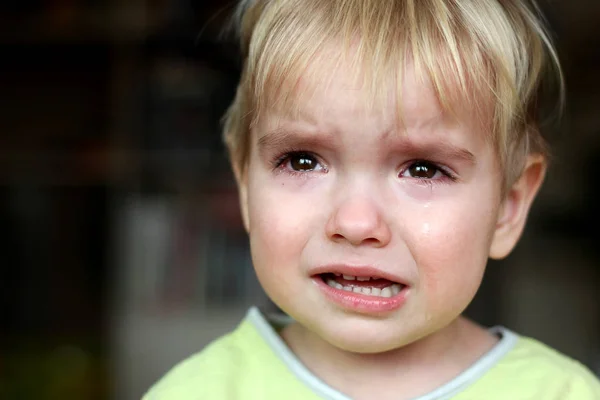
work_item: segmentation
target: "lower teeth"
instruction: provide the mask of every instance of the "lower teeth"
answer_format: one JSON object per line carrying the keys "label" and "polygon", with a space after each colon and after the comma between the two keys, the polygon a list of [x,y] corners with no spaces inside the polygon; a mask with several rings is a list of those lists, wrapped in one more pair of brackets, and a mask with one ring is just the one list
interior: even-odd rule
{"label": "lower teeth", "polygon": [[332,279],[327,279],[326,281],[327,285],[333,288],[366,295],[377,297],[383,297],[388,298],[396,295],[402,290],[402,285],[395,283],[389,286],[382,289],[373,287],[344,286]]}

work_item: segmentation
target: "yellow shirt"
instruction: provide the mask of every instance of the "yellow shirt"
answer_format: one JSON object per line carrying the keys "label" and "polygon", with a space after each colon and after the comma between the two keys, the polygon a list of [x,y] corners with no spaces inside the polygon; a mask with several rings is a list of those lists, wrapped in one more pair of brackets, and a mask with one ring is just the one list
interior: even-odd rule
{"label": "yellow shirt", "polygon": [[[348,396],[328,386],[301,364],[263,315],[253,307],[236,330],[210,344],[206,349],[179,364],[161,380],[144,396],[144,400],[202,400],[207,399],[282,400],[315,400],[320,399],[349,400]],[[521,337],[503,328],[493,328],[502,338],[494,348],[456,378],[433,391],[414,400],[600,400],[600,382],[592,373],[579,363],[530,338]]]}

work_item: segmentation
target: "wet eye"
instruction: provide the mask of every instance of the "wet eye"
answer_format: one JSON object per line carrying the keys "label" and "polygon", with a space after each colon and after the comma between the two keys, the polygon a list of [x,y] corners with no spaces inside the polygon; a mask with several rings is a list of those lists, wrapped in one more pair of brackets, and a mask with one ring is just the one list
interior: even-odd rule
{"label": "wet eye", "polygon": [[315,157],[309,154],[303,153],[298,153],[294,154],[290,154],[288,158],[288,164],[291,169],[295,171],[302,172],[307,172],[315,170],[319,168],[319,163]]}
{"label": "wet eye", "polygon": [[406,176],[419,179],[431,179],[440,178],[444,173],[441,169],[432,163],[424,161],[418,161],[410,165],[404,173],[403,175]]}
{"label": "wet eye", "polygon": [[327,172],[327,168],[320,160],[318,156],[313,153],[304,151],[288,151],[273,161],[273,167],[274,171],[285,172],[289,174],[305,174],[315,172]]}

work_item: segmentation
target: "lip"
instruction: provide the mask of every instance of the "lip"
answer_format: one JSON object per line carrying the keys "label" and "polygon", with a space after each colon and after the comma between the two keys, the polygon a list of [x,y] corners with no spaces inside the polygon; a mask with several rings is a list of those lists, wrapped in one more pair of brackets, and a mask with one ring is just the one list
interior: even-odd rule
{"label": "lip", "polygon": [[[361,267],[342,265],[336,265],[334,266],[323,266],[310,271],[313,281],[326,297],[328,299],[342,308],[354,312],[371,315],[376,315],[385,314],[397,310],[403,306],[406,301],[410,286],[398,277],[381,271],[375,268],[366,266]],[[353,292],[349,292],[342,289],[333,288],[325,283],[320,276],[325,273],[336,273],[357,276],[372,277],[385,279],[405,285],[398,294],[388,298],[382,297],[371,296]]]}

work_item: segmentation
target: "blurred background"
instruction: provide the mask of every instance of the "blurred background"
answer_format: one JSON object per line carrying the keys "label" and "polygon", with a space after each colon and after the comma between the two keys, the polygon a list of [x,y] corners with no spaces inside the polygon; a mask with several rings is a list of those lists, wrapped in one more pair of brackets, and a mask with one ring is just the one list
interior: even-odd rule
{"label": "blurred background", "polygon": [[[240,68],[235,43],[220,35],[233,4],[215,0],[5,0],[0,3],[0,321],[0,399],[136,399],[171,366],[236,325],[250,305],[270,306],[252,272],[246,237],[240,222],[235,188],[220,137],[219,120],[233,96]],[[553,1],[542,3],[555,35],[567,79],[568,105],[564,121],[550,130],[554,156],[547,182],[535,206],[522,242],[507,260],[491,263],[480,292],[467,313],[485,325],[501,324],[545,342],[578,359],[600,375],[600,212],[598,208],[600,151],[600,3],[596,0]]]}

